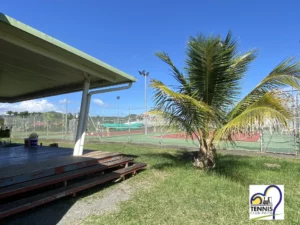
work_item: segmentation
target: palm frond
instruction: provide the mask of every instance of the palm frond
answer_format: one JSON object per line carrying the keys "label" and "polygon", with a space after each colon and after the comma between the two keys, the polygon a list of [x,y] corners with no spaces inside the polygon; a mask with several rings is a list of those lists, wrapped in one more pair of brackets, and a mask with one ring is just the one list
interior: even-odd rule
{"label": "palm frond", "polygon": [[160,58],[160,59],[171,67],[172,76],[179,82],[180,86],[177,87],[181,93],[187,94],[191,95],[191,88],[189,83],[186,79],[185,77],[173,63],[168,54],[164,52],[160,52],[156,53],[156,56]]}
{"label": "palm frond", "polygon": [[225,140],[230,139],[231,134],[235,132],[249,127],[256,123],[261,127],[266,120],[270,120],[275,121],[281,123],[285,127],[287,127],[287,120],[292,118],[292,114],[284,105],[283,99],[279,97],[275,94],[271,92],[267,92],[257,101],[248,106],[243,112],[231,120],[220,129],[216,133],[215,140]]}
{"label": "palm frond", "polygon": [[156,80],[152,80],[151,83],[151,87],[158,91],[156,94],[159,95],[156,97],[161,97],[166,96],[170,97],[173,101],[184,103],[189,103],[197,107],[201,110],[206,114],[214,115],[214,111],[213,110],[210,106],[205,103],[201,101],[199,101],[188,95],[187,95],[173,91],[168,87],[165,85],[160,81]]}
{"label": "palm frond", "polygon": [[154,90],[154,101],[156,106],[154,110],[160,111],[166,122],[170,125],[175,125],[182,128],[184,130],[190,135],[195,132],[200,128],[206,128],[207,117],[212,118],[216,118],[217,116],[213,109],[205,103],[201,101],[199,101],[188,95],[176,92],[173,91],[161,82],[156,80],[151,80],[151,86]]}
{"label": "palm frond", "polygon": [[183,121],[183,118],[179,117],[174,117],[171,113],[167,111],[156,110],[152,110],[148,113],[151,115],[156,116],[160,118],[160,124],[163,124],[163,127],[167,127],[167,130],[170,131],[174,132],[178,132],[182,131],[182,129],[186,127],[182,125],[184,124],[189,127],[188,128],[188,129],[186,132],[191,134],[193,131],[192,125],[188,126],[189,122],[192,122],[190,121]]}
{"label": "palm frond", "polygon": [[228,115],[229,120],[235,117],[240,114],[245,110],[246,110],[249,105],[251,105],[257,101],[268,92],[272,91],[276,88],[281,88],[287,86],[291,86],[300,91],[300,61],[294,61],[294,58],[288,58],[282,62],[266,77],[246,96],[234,107]]}
{"label": "palm frond", "polygon": [[219,36],[215,37],[214,36],[208,37],[200,35],[196,37],[191,37],[188,45],[186,65],[186,69],[191,86],[193,91],[197,93],[197,99],[201,100],[209,105],[224,112],[225,110],[235,102],[240,93],[240,82],[248,68],[249,64],[256,58],[256,49],[240,55],[236,54],[237,45],[236,41],[232,38],[231,32],[229,32],[223,41]]}

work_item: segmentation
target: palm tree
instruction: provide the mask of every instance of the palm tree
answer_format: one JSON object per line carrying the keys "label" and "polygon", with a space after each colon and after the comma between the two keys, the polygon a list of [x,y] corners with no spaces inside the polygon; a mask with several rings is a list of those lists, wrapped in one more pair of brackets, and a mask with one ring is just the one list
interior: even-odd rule
{"label": "palm tree", "polygon": [[178,85],[172,88],[168,87],[160,81],[156,80],[151,80],[151,86],[154,90],[155,113],[161,115],[168,124],[185,131],[187,136],[198,141],[199,145],[199,151],[195,159],[194,165],[201,168],[211,168],[215,167],[216,144],[221,140],[232,142],[231,136],[236,132],[244,131],[250,128],[254,124],[259,124],[261,127],[266,119],[271,119],[281,123],[287,126],[287,119],[291,118],[292,114],[284,105],[283,101],[280,97],[274,90],[289,85],[299,90],[300,88],[300,62],[295,62],[292,57],[283,61],[270,72],[250,93],[237,103],[241,88],[241,81],[244,77],[248,69],[250,63],[256,58],[257,50],[252,50],[243,54],[238,54],[237,50],[238,46],[236,41],[232,37],[231,31],[227,35],[224,40],[219,36],[207,36],[199,35],[195,37],[191,37],[188,43],[184,74],[174,65],[167,53],[161,52],[156,54],[159,58],[171,67],[172,75],[176,80]]}

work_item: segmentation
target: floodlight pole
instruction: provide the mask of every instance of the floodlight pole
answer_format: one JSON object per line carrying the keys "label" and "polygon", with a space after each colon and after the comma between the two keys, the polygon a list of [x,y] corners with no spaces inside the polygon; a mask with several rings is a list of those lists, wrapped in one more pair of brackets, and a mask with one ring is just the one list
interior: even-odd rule
{"label": "floodlight pole", "polygon": [[118,124],[120,124],[120,119],[119,106],[119,102],[120,96],[117,96],[117,100],[118,106],[117,104],[118,108],[118,113],[117,111],[118,117]]}
{"label": "floodlight pole", "polygon": [[144,69],[143,71],[139,71],[139,74],[143,76],[144,76],[144,114],[145,112],[144,119],[145,134],[146,136],[148,132],[147,129],[148,128],[147,121],[147,77],[149,76],[149,72],[146,72]]}

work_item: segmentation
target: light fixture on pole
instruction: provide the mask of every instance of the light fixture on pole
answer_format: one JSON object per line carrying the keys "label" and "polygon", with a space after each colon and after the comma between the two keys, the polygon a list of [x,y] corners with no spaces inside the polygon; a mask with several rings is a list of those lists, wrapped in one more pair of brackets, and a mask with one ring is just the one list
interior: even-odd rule
{"label": "light fixture on pole", "polygon": [[140,75],[144,76],[144,120],[145,132],[145,136],[147,133],[147,88],[146,90],[147,86],[147,77],[149,76],[149,72],[147,72],[144,70],[142,71],[138,71]]}

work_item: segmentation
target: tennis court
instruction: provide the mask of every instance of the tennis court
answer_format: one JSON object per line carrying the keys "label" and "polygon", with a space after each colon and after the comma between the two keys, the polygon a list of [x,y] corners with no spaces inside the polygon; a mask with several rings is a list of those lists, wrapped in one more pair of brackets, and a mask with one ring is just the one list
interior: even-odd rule
{"label": "tennis court", "polygon": [[[98,143],[105,142],[130,143],[143,144],[150,144],[164,146],[189,147],[198,147],[198,143],[190,139],[186,139],[184,134],[173,130],[166,126],[162,126],[156,123],[152,123],[148,128],[147,136],[145,135],[144,126],[142,123],[130,124],[129,126],[124,119],[122,124],[117,124],[117,121],[101,123],[102,117],[100,120],[90,119],[88,124],[88,128],[86,138],[86,142],[94,142]],[[292,133],[279,131],[270,133],[269,129],[265,129],[263,135],[262,142],[259,133],[251,135],[234,135],[235,144],[223,142],[218,143],[217,148],[221,149],[234,150],[259,151],[280,153],[295,154],[299,151],[299,139],[295,137]],[[52,121],[51,126],[46,126],[44,119],[39,117],[35,118],[26,118],[10,117],[7,123],[10,124],[10,123],[14,124],[12,134],[13,138],[26,138],[30,133],[34,132],[38,133],[41,143],[43,139],[57,141],[61,140],[70,141],[74,141],[76,133],[76,121],[74,120],[69,121],[68,130],[65,130],[60,120],[56,120]],[[36,121],[43,122],[42,126],[30,126],[26,124],[35,124]]]}
{"label": "tennis court", "polygon": [[[198,147],[198,142],[190,139],[186,139],[183,135],[179,135],[174,133],[164,132],[151,132],[145,135],[143,130],[135,130],[137,131],[128,132],[124,131],[111,133],[110,136],[106,136],[105,134],[102,136],[94,134],[94,136],[88,136],[87,139],[89,141],[95,141],[100,140],[104,142],[110,142],[139,143],[161,145],[165,146],[170,145],[170,146],[187,147]],[[296,138],[292,135],[284,134],[274,134],[270,135],[271,134],[263,134],[262,144],[260,138],[257,139],[257,141],[250,140],[242,141],[237,141],[233,144],[226,142],[222,142],[218,143],[217,147],[222,149],[235,150],[261,151],[261,144],[262,146],[262,150],[266,152],[284,153],[289,154],[295,154],[299,149],[299,143]]]}

